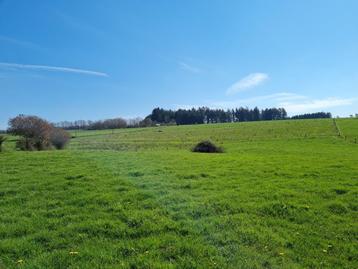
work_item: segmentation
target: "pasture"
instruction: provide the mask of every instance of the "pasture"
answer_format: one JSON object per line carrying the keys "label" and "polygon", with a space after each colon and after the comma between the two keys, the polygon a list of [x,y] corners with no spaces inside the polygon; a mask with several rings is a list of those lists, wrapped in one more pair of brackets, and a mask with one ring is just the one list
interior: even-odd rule
{"label": "pasture", "polygon": [[[0,268],[358,268],[358,144],[353,143],[358,136],[358,119],[340,119],[336,121],[343,136],[339,135],[332,119],[318,120],[295,120],[161,127],[96,131],[72,131],[74,138],[66,150],[60,151],[21,152],[14,149],[16,138],[10,137],[5,143],[4,152],[0,153]],[[198,142],[207,138],[225,149],[223,154],[194,153],[189,150]]]}

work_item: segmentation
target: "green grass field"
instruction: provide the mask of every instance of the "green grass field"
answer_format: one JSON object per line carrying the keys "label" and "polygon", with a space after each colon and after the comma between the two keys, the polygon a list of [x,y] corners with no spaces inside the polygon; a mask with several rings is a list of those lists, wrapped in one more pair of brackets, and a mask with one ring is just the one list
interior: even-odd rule
{"label": "green grass field", "polygon": [[[332,119],[319,120],[275,121],[208,125],[159,127],[154,128],[72,132],[75,137],[64,151],[22,152],[14,150],[16,138],[9,138],[0,157],[0,268],[299,268],[358,268],[358,144],[353,143],[358,136],[358,119],[338,119],[337,124],[344,137],[339,135]],[[191,153],[190,148],[202,139],[210,139],[225,149],[224,154],[211,154]]]}

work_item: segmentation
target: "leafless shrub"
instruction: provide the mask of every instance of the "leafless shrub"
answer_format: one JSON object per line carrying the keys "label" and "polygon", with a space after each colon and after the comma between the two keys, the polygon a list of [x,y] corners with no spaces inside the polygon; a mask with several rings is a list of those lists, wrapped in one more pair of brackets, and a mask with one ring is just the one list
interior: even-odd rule
{"label": "leafless shrub", "polygon": [[58,128],[53,128],[51,133],[50,140],[53,146],[57,149],[64,149],[70,139],[70,134],[66,131],[62,129]]}
{"label": "leafless shrub", "polygon": [[88,128],[89,129],[95,130],[112,129],[126,128],[127,126],[127,121],[121,118],[116,118],[114,119],[108,119],[106,120],[93,122]]}
{"label": "leafless shrub", "polygon": [[[59,142],[59,140],[65,140],[66,134],[59,131],[48,122],[36,116],[30,116],[20,115],[16,117],[9,120],[9,126],[8,132],[12,134],[17,136],[21,136],[17,143],[17,147],[22,150],[45,150],[49,149],[53,147],[53,144],[56,148],[63,147],[59,144],[64,143],[63,146],[68,142],[66,141]],[[56,145],[52,143],[55,141]],[[62,139],[59,138],[62,136]]]}
{"label": "leafless shrub", "polygon": [[150,127],[154,125],[153,121],[149,118],[148,117],[146,118],[139,123],[139,127]]}

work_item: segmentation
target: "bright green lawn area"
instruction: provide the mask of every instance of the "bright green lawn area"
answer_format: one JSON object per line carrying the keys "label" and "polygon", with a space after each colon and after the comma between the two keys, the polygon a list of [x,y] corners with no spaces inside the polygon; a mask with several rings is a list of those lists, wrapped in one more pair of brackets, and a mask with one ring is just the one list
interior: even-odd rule
{"label": "bright green lawn area", "polygon": [[[293,121],[258,122],[209,125],[161,127],[155,128],[78,132],[66,151],[28,152],[13,151],[14,141],[7,142],[6,151],[0,154],[0,260],[4,268],[257,268],[358,268],[358,213],[358,145],[338,137],[332,120],[299,120]],[[203,154],[190,152],[190,147],[200,140],[209,138],[225,148],[224,154]],[[343,133],[358,138],[358,119],[336,121]]]}

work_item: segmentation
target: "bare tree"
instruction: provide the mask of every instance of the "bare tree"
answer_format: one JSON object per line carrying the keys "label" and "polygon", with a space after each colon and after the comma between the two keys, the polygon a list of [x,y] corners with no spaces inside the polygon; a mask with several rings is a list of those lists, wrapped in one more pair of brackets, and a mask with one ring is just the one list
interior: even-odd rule
{"label": "bare tree", "polygon": [[127,126],[127,121],[121,118],[115,118],[113,119],[108,119],[101,121],[96,121],[92,123],[89,127],[89,129],[95,130],[112,129],[126,128]]}
{"label": "bare tree", "polygon": [[[53,142],[54,133],[59,133],[55,127],[47,121],[40,118],[36,116],[30,116],[20,115],[16,117],[9,120],[9,126],[8,132],[14,135],[21,136],[21,137],[17,143],[17,147],[23,150],[44,150],[49,149],[53,146],[52,142]],[[68,136],[61,132],[62,137]]]}
{"label": "bare tree", "polygon": [[58,128],[53,128],[51,132],[50,139],[53,146],[57,149],[64,149],[70,139],[70,134],[66,131],[62,129]]}

